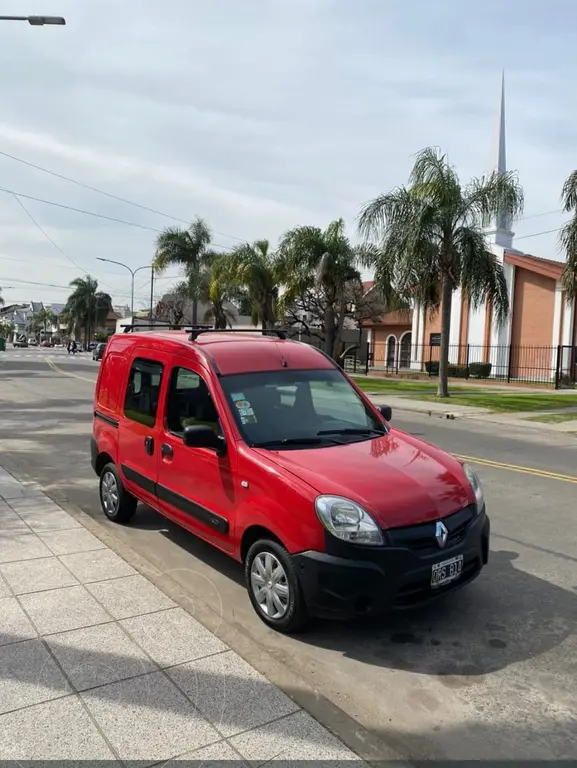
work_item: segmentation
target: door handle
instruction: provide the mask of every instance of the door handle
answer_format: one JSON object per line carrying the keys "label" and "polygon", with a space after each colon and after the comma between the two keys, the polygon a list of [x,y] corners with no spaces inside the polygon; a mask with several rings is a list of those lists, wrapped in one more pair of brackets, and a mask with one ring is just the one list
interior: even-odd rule
{"label": "door handle", "polygon": [[171,446],[167,443],[163,443],[161,446],[161,455],[164,457],[168,458],[172,458],[173,456],[173,450]]}
{"label": "door handle", "polygon": [[149,455],[153,455],[154,451],[154,438],[150,436],[147,436],[144,441],[146,453]]}

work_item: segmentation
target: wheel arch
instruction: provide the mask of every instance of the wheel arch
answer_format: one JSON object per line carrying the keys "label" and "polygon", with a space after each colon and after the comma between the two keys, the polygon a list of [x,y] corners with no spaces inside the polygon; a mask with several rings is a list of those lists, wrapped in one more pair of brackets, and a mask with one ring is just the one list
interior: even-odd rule
{"label": "wheel arch", "polygon": [[273,541],[287,549],[285,545],[280,538],[269,529],[261,525],[255,524],[246,528],[242,535],[240,543],[240,557],[243,564],[246,560],[246,557],[251,546],[257,541],[261,539],[268,539]]}

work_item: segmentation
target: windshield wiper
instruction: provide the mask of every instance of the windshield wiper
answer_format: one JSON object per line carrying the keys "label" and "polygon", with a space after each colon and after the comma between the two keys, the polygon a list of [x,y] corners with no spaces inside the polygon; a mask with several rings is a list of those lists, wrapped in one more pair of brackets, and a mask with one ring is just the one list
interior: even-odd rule
{"label": "windshield wiper", "polygon": [[[298,438],[293,438],[275,439],[262,442],[252,443],[250,447],[268,447],[278,445],[318,445],[326,441],[319,437],[304,437]],[[338,441],[330,441],[334,443]]]}
{"label": "windshield wiper", "polygon": [[324,430],[317,432],[318,436],[327,435],[373,435],[377,436],[386,435],[386,431],[370,428],[347,428]]}

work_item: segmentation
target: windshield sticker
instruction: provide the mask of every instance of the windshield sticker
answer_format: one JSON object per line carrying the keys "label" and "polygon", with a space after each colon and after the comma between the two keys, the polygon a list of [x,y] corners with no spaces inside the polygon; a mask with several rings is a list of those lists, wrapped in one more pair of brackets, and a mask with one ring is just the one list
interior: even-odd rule
{"label": "windshield sticker", "polygon": [[242,424],[256,424],[257,420],[253,410],[251,409],[243,409],[251,412],[246,414],[241,414],[241,420]]}
{"label": "windshield sticker", "polygon": [[235,405],[239,410],[244,409],[251,409],[250,402],[246,400],[239,400],[235,402]]}
{"label": "windshield sticker", "polygon": [[233,393],[232,395],[231,393],[231,398],[234,402],[245,399],[245,397],[244,393]]}

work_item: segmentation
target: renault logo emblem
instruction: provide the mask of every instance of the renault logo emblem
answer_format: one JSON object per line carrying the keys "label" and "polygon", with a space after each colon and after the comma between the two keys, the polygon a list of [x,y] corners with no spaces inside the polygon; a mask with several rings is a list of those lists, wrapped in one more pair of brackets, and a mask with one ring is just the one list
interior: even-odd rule
{"label": "renault logo emblem", "polygon": [[440,521],[436,523],[435,533],[435,537],[439,547],[444,548],[447,542],[449,532],[444,523]]}

